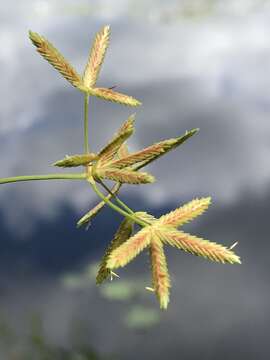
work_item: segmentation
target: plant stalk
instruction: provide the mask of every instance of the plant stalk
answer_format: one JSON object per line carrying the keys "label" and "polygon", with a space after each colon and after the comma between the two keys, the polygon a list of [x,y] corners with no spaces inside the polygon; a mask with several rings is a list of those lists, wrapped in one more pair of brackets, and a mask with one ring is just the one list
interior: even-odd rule
{"label": "plant stalk", "polygon": [[103,194],[98,188],[93,178],[87,178],[88,181],[92,187],[94,191],[107,205],[125,217],[126,217],[132,220],[138,224],[143,227],[144,227],[150,224],[148,224],[140,219],[139,219],[134,215],[131,214],[120,208],[109,200]]}
{"label": "plant stalk", "polygon": [[4,178],[0,178],[0,184],[3,184],[17,182],[25,181],[46,180],[82,180],[86,179],[86,174],[84,173],[80,173],[82,174],[53,174],[37,175],[33,175],[19,176]]}
{"label": "plant stalk", "polygon": [[84,102],[84,149],[85,153],[89,153],[89,94],[87,93],[85,93]]}
{"label": "plant stalk", "polygon": [[123,207],[125,210],[131,214],[134,214],[134,211],[125,204],[124,202],[120,200],[120,198],[109,189],[104,182],[100,180],[100,183],[103,188],[117,201],[119,205]]}

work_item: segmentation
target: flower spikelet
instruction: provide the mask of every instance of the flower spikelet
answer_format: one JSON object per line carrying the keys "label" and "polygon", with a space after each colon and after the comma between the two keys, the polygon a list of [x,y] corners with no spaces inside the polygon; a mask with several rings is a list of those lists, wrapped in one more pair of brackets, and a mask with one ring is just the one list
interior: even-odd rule
{"label": "flower spikelet", "polygon": [[167,214],[162,216],[158,221],[160,225],[169,225],[174,227],[178,227],[188,222],[196,217],[200,215],[207,209],[211,202],[211,197],[206,197],[208,198],[195,199],[189,202],[183,206]]}
{"label": "flower spikelet", "polygon": [[[82,217],[80,219],[77,223],[77,226],[80,227],[80,226],[88,224],[102,209],[106,204],[105,201],[100,201],[96,206],[89,211]],[[118,183],[116,184],[115,184],[111,191],[112,192],[105,197],[109,200],[113,197],[113,195],[117,194],[122,184]]]}
{"label": "flower spikelet", "polygon": [[139,211],[141,212],[135,212],[136,217],[137,217],[147,223],[151,224],[157,220],[155,217],[150,214],[149,214],[146,212]]}
{"label": "flower spikelet", "polygon": [[120,159],[129,155],[129,153],[128,148],[126,143],[123,143],[120,147],[118,151],[117,150],[117,155],[119,159]]}
{"label": "flower spikelet", "polygon": [[168,305],[169,299],[170,279],[167,267],[166,257],[165,256],[162,242],[157,234],[153,232],[151,240],[150,249],[150,257],[152,273],[152,280],[154,289],[160,304],[160,309],[166,309]]}
{"label": "flower spikelet", "polygon": [[[106,204],[106,202],[104,201],[100,201],[94,208],[89,211],[77,222],[77,226],[79,227],[83,225],[88,224],[92,218],[96,216],[102,209]],[[122,184],[117,182],[111,190],[110,195],[109,193],[106,197],[108,201],[109,200],[115,195],[119,192],[120,189]],[[118,133],[124,132],[129,128],[132,123],[133,126],[134,116],[131,116],[122,126]],[[128,154],[128,150],[126,144],[122,144],[117,152],[118,158],[122,158],[120,157],[125,156]],[[105,153],[108,154],[106,155],[111,154],[111,156],[114,156],[115,150],[113,146],[112,147],[108,145],[106,146],[107,150],[103,153],[105,160],[106,158]]]}
{"label": "flower spikelet", "polygon": [[96,84],[97,78],[99,74],[102,63],[103,63],[107,48],[109,44],[110,30],[110,26],[104,26],[96,35],[93,45],[91,49],[86,67],[84,73],[83,77],[83,81],[84,85],[88,87],[92,87]]}
{"label": "flower spikelet", "polygon": [[178,138],[169,139],[161,141],[139,151],[132,153],[125,157],[121,159],[115,160],[112,164],[113,167],[122,168],[136,164],[143,165],[135,168],[137,169],[147,165],[150,162],[158,158],[181,144],[185,141],[191,136],[194,135],[194,132],[190,131],[187,136],[186,134]]}
{"label": "flower spikelet", "polygon": [[127,218],[123,220],[114,237],[110,244],[106,250],[104,255],[100,263],[98,273],[96,279],[96,284],[100,284],[110,275],[111,271],[111,270],[107,268],[107,261],[112,251],[117,248],[122,244],[131,236],[133,229],[133,221]]}
{"label": "flower spikelet", "polygon": [[120,93],[116,92],[111,89],[107,88],[89,88],[88,91],[89,95],[95,96],[105,100],[129,106],[131,106],[135,107],[141,105],[141,102],[134,98],[130,96]]}
{"label": "flower spikelet", "polygon": [[72,167],[83,166],[87,165],[94,160],[95,160],[97,159],[97,155],[94,153],[89,153],[87,154],[78,154],[70,156],[66,156],[65,158],[58,161],[53,164],[54,166],[63,167]]}
{"label": "flower spikelet", "polygon": [[112,159],[119,149],[124,142],[132,135],[134,131],[134,127],[135,115],[133,114],[127,119],[117,132],[109,143],[98,153],[98,157],[99,159],[98,164],[103,164],[107,163]]}
{"label": "flower spikelet", "polygon": [[175,230],[167,229],[162,232],[162,238],[170,245],[191,253],[195,255],[203,257],[216,262],[233,264],[236,263],[241,263],[240,258],[231,250],[219,244],[205,240],[181,231]]}
{"label": "flower spikelet", "polygon": [[109,256],[107,263],[107,268],[112,269],[124,266],[132,260],[146,247],[150,244],[151,238],[151,232],[147,226],[141,230],[133,236],[131,237],[125,242],[114,250]]}
{"label": "flower spikelet", "polygon": [[138,170],[139,169],[146,166],[150,163],[154,161],[164,155],[168,152],[174,149],[182,144],[186,141],[191,137],[196,134],[199,130],[200,129],[196,128],[186,132],[185,134],[179,137],[174,139],[170,139],[170,145],[168,144],[170,146],[165,146],[164,151],[163,151],[159,153],[157,152],[156,154],[149,158],[136,165],[135,165],[134,169]]}
{"label": "flower spikelet", "polygon": [[145,247],[149,247],[154,290],[159,300],[161,308],[165,309],[169,301],[169,295],[170,281],[165,257],[163,249],[163,244],[168,244],[195,255],[220,263],[240,264],[242,260],[232,250],[232,248],[228,248],[219,244],[179,231],[176,227],[181,225],[202,213],[208,206],[210,202],[210,198],[196,199],[183,206],[181,212],[178,209],[158,219],[147,213],[143,212],[136,212],[135,216],[146,223],[142,230],[111,252],[107,262],[107,268],[112,269],[124,266],[142,251]]}
{"label": "flower spikelet", "polygon": [[102,65],[109,42],[110,28],[106,26],[96,35],[95,40],[90,52],[83,76],[82,78],[72,66],[54,46],[44,37],[35,32],[29,31],[29,38],[36,47],[38,52],[57,70],[75,87],[86,94],[110,101],[129,106],[137,106],[141,105],[141,102],[130,96],[120,93],[114,91],[110,88],[98,88],[94,87]]}
{"label": "flower spikelet", "polygon": [[122,168],[129,166],[131,166],[137,163],[153,158],[153,157],[165,152],[165,150],[170,148],[173,144],[173,140],[169,139],[152,145],[144,149],[134,153],[132,153],[126,157],[123,158],[115,161],[112,164],[113,167],[121,169]]}
{"label": "flower spikelet", "polygon": [[29,31],[29,37],[32,42],[36,47],[38,52],[57,70],[63,75],[65,79],[71,83],[75,87],[79,87],[80,84],[82,84],[82,80],[80,76],[71,65],[62,55],[45,37],[41,36],[35,32]]}
{"label": "flower spikelet", "polygon": [[100,179],[107,179],[122,183],[135,184],[142,184],[153,183],[156,179],[151,175],[145,172],[141,172],[122,169],[123,170],[107,167],[104,168],[97,168],[93,173],[94,178],[98,181]]}

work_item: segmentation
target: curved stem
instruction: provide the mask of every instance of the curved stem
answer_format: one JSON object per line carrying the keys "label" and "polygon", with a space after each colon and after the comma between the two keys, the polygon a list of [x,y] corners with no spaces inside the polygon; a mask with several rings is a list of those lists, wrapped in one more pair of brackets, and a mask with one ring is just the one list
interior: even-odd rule
{"label": "curved stem", "polygon": [[17,182],[25,181],[46,180],[81,180],[86,179],[86,174],[82,173],[80,174],[53,174],[37,175],[33,175],[19,176],[4,178],[0,178],[0,184],[3,184]]}
{"label": "curved stem", "polygon": [[106,196],[104,196],[102,192],[101,193],[96,184],[94,180],[95,179],[91,179],[87,178],[88,181],[97,195],[110,207],[125,217],[126,217],[132,220],[138,224],[143,227],[147,226],[148,224],[140,219],[139,219],[134,215],[132,215],[129,213],[120,208],[109,200],[108,200]]}
{"label": "curved stem", "polygon": [[116,194],[112,193],[112,191],[107,187],[105,183],[100,180],[100,183],[103,188],[118,202],[118,204],[122,206],[125,210],[131,214],[134,214],[134,211],[130,208],[122,201],[120,199]]}
{"label": "curved stem", "polygon": [[84,149],[85,153],[89,153],[89,141],[88,137],[89,129],[88,125],[89,111],[89,94],[85,93],[84,102]]}

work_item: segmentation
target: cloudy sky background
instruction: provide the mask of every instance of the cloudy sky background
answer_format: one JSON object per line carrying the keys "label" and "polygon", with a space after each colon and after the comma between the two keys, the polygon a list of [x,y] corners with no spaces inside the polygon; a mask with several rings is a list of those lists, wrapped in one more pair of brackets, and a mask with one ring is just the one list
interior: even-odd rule
{"label": "cloudy sky background", "polygon": [[[141,100],[144,105],[136,110],[137,131],[130,143],[134,150],[159,140],[180,135],[190,129],[199,127],[201,132],[180,148],[150,167],[158,181],[152,186],[123,187],[122,196],[136,209],[148,209],[159,214],[195,197],[212,195],[213,204],[207,213],[188,227],[189,231],[227,245],[239,240],[238,252],[244,260],[241,267],[220,266],[168,249],[168,261],[172,279],[171,306],[156,326],[144,332],[128,331],[121,321],[126,309],[124,304],[102,300],[99,290],[91,285],[84,291],[70,292],[59,285],[59,277],[69,271],[79,271],[99,255],[116,227],[119,218],[109,210],[97,218],[87,232],[74,229],[75,221],[97,200],[85,183],[77,182],[43,182],[3,185],[0,190],[2,295],[0,300],[5,317],[19,328],[23,328],[34,308],[43,315],[48,340],[66,346],[73,318],[86,319],[87,339],[101,353],[116,353],[118,357],[131,359],[148,354],[148,358],[163,358],[165,352],[171,360],[181,355],[185,359],[227,359],[231,354],[240,359],[264,358],[268,352],[269,311],[268,258],[268,223],[270,192],[270,122],[270,1],[264,1],[193,1],[127,1],[30,1],[19,2],[11,1],[0,5],[0,56],[1,82],[0,131],[1,177],[23,174],[40,174],[55,171],[50,164],[68,154],[81,152],[83,131],[82,120],[83,97],[64,80],[35,51],[27,37],[28,29],[44,34],[70,60],[79,71],[83,70],[94,33],[109,22],[112,28],[111,45],[107,54],[98,84],[103,87],[117,85],[117,89]],[[135,110],[94,99],[90,103],[90,132],[91,148],[97,150]],[[143,276],[149,268],[145,254],[120,277],[134,278]],[[156,306],[154,299],[144,294],[131,301]]]}

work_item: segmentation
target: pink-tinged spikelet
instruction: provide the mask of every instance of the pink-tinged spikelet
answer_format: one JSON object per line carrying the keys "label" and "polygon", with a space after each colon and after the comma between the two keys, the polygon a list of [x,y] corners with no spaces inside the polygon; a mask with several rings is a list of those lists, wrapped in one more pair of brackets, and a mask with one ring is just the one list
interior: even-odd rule
{"label": "pink-tinged spikelet", "polygon": [[82,80],[80,76],[71,65],[63,56],[45,37],[41,36],[35,32],[29,31],[29,37],[32,42],[36,47],[38,52],[57,70],[63,75],[66,80],[70,82],[73,86],[78,87],[82,84]]}
{"label": "pink-tinged spikelet", "polygon": [[95,86],[104,58],[109,44],[110,32],[110,26],[105,26],[97,33],[89,55],[88,61],[85,68],[83,78],[83,82],[86,87],[91,87]]}

